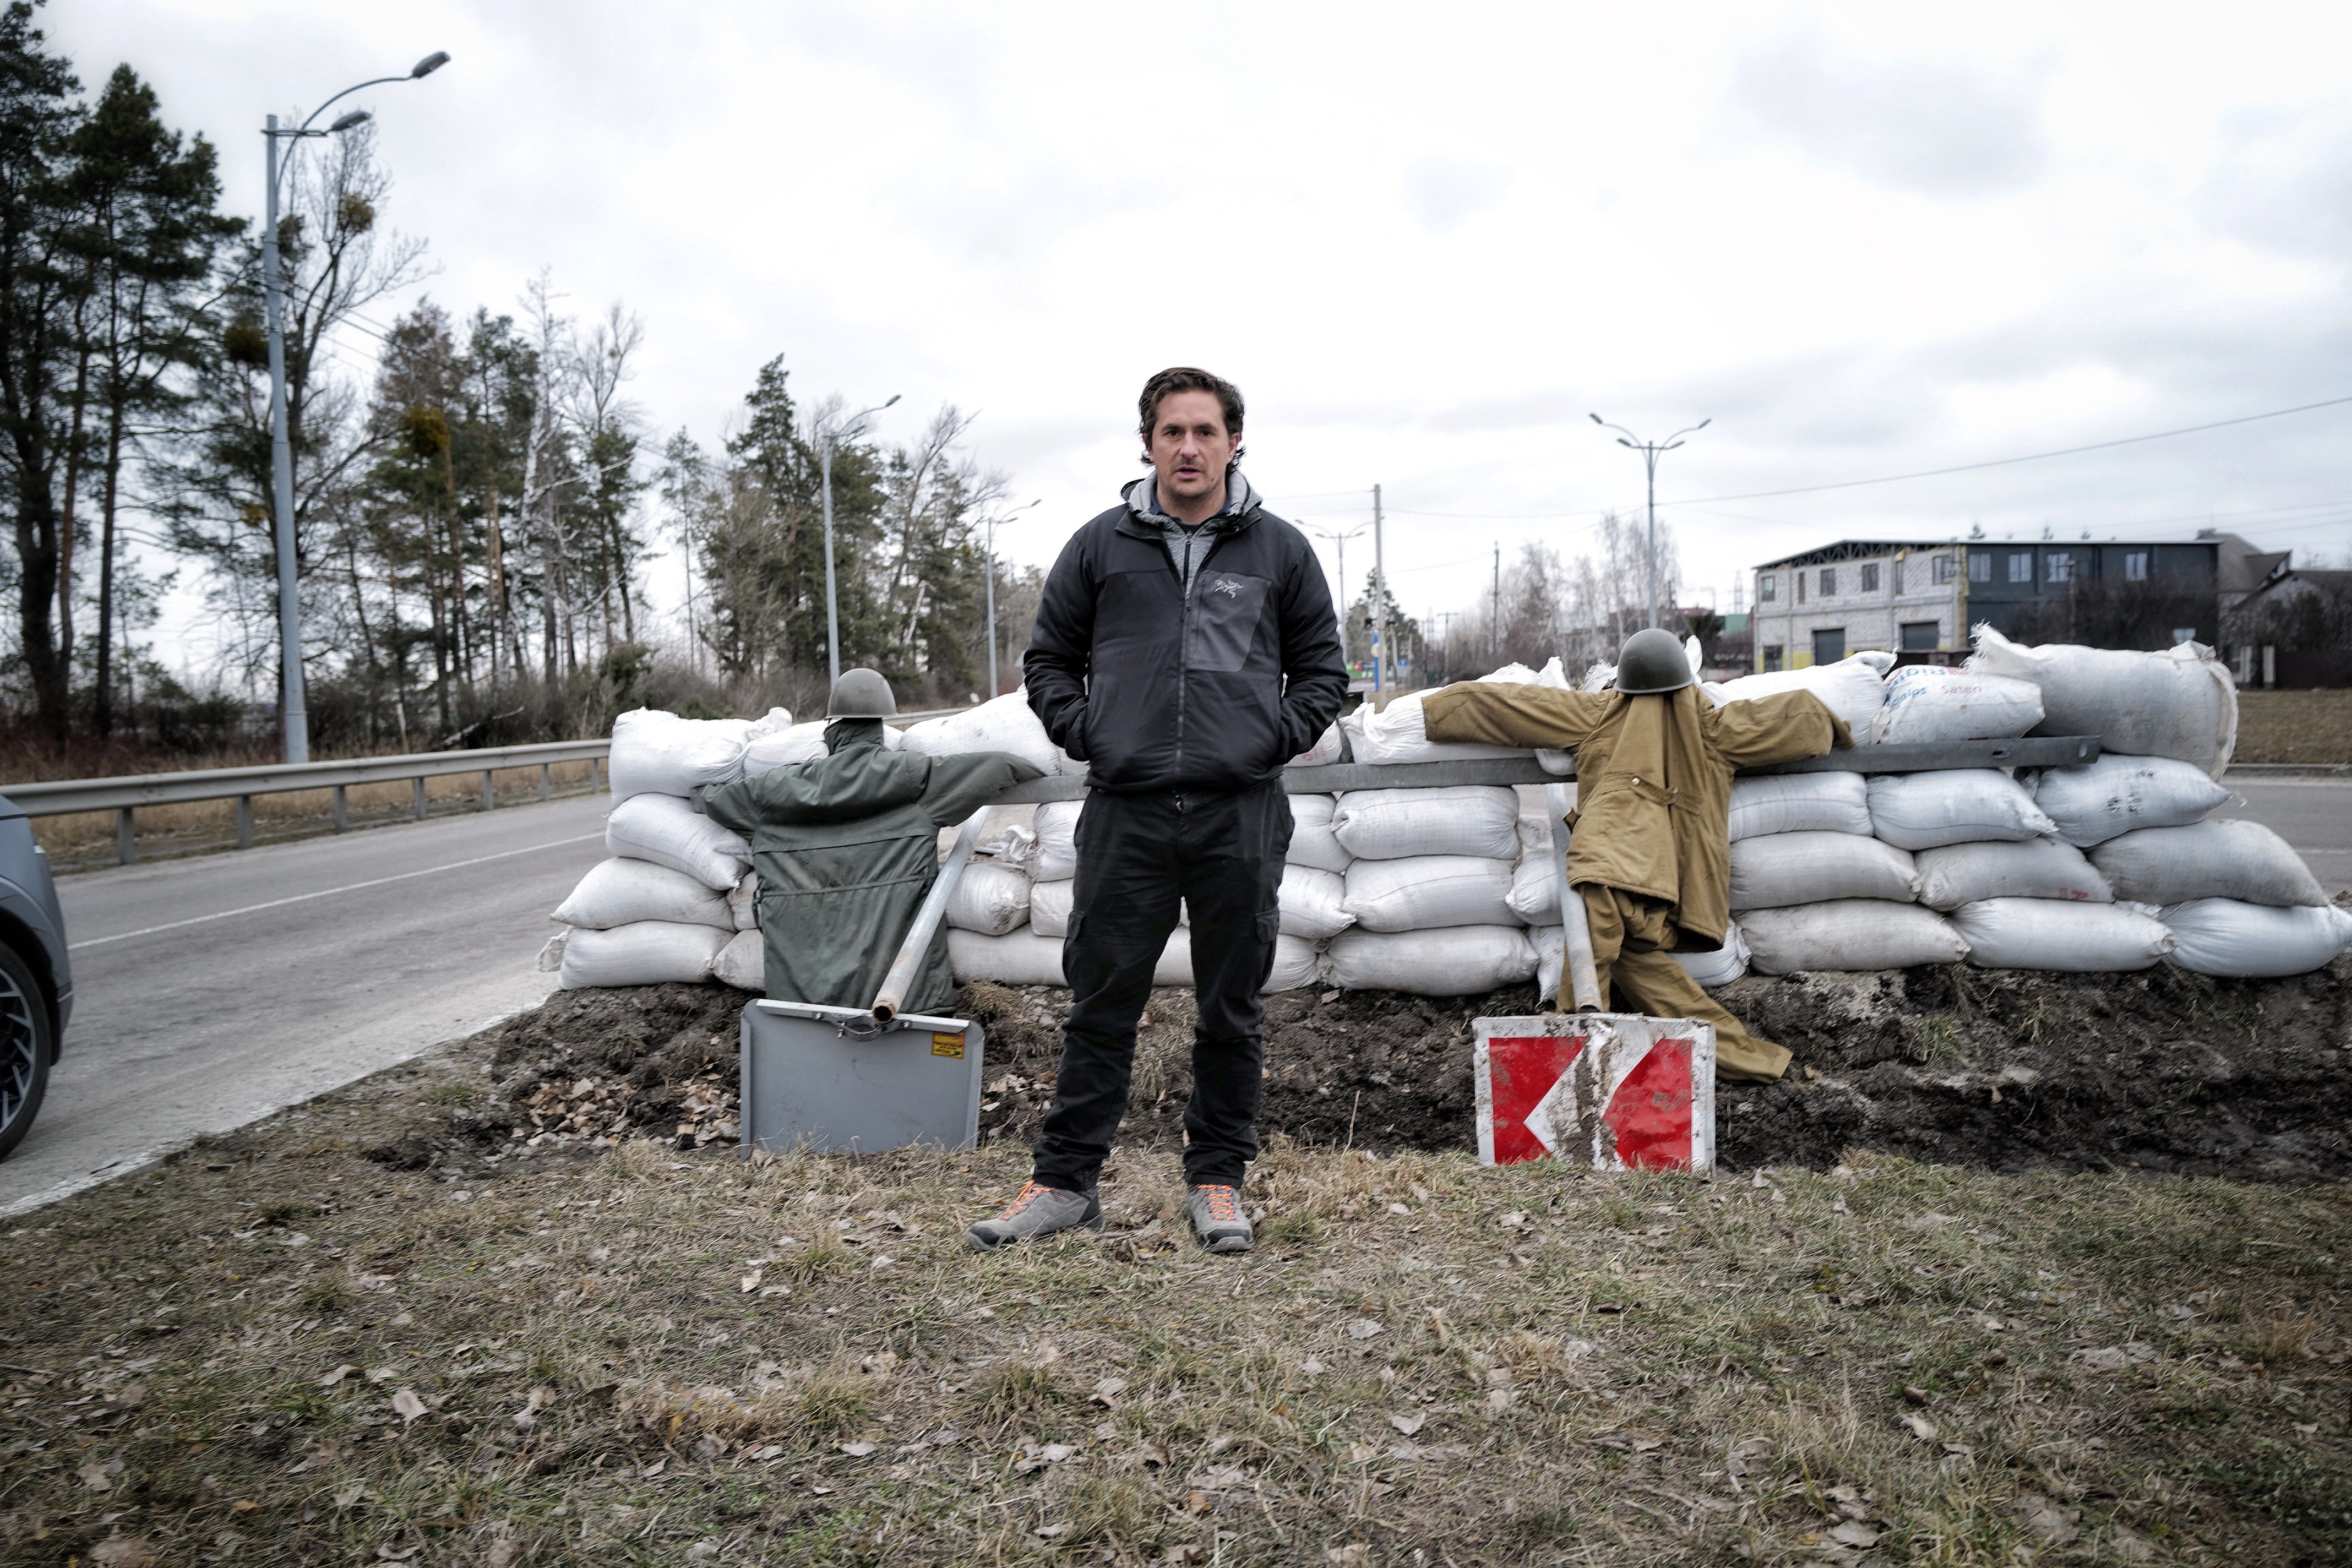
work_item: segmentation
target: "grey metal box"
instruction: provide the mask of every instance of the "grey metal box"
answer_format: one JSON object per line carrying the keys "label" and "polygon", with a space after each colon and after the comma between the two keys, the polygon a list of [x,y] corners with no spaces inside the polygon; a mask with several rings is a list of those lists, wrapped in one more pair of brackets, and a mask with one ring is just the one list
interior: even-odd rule
{"label": "grey metal box", "polygon": [[879,1026],[867,1010],[762,999],[745,1006],[740,1030],[740,1125],[743,1148],[869,1152],[917,1144],[951,1151],[969,1149],[976,1142],[985,1034],[978,1023],[961,1019],[906,1015]]}

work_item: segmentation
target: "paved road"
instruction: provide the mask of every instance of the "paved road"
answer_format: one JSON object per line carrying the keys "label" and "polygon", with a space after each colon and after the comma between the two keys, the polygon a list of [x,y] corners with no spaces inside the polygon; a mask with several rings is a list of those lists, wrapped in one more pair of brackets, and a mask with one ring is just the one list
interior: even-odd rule
{"label": "paved road", "polygon": [[2216,811],[2215,816],[2250,817],[2273,828],[2298,850],[2331,897],[2352,889],[2352,781],[2328,778],[2281,779],[2252,782],[2239,776],[2222,781],[2243,799],[2243,805],[2233,801]]}
{"label": "paved road", "polygon": [[61,878],[58,886],[73,951],[78,1007],[43,1110],[25,1142],[0,1167],[0,1215],[37,1204],[136,1167],[205,1131],[226,1130],[403,1059],[540,1000],[553,984],[532,962],[551,930],[546,915],[603,852],[601,822],[611,797],[600,795],[367,830],[236,853]]}

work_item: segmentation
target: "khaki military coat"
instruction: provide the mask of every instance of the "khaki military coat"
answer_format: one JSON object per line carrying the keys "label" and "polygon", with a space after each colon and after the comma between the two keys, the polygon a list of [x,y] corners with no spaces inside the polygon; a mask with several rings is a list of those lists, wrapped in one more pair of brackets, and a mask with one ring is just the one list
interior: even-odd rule
{"label": "khaki military coat", "polygon": [[1849,726],[1810,693],[1793,692],[1717,707],[1695,686],[1664,695],[1589,694],[1515,683],[1471,682],[1446,687],[1423,700],[1429,740],[1574,751],[1579,792],[1568,860],[1570,885],[1596,884],[1664,900],[1672,909],[1682,951],[1712,950],[1722,945],[1728,914],[1728,802],[1734,770],[1816,756],[1853,743]]}

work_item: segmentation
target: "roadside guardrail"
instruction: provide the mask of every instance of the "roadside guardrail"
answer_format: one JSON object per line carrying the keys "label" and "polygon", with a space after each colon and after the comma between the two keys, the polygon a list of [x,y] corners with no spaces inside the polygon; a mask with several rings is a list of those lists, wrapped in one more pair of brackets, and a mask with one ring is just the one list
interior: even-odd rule
{"label": "roadside guardrail", "polygon": [[[138,807],[226,799],[236,800],[236,848],[250,848],[255,840],[252,799],[255,795],[331,787],[335,832],[349,828],[347,790],[354,785],[408,780],[413,784],[412,816],[418,821],[427,817],[426,778],[479,772],[483,810],[494,807],[493,773],[537,766],[540,801],[551,798],[551,765],[585,761],[589,763],[588,794],[598,793],[602,768],[612,746],[607,738],[295,764],[272,764],[0,785],[0,795],[29,817],[115,811],[117,863],[131,864],[137,858],[134,812]],[[901,723],[953,715],[968,708],[902,713]]]}

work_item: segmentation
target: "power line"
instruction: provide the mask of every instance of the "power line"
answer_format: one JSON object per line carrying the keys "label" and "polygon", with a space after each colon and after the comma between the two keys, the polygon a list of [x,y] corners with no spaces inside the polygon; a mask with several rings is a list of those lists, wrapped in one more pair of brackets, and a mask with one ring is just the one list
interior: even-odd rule
{"label": "power line", "polygon": [[1808,494],[1955,474],[2113,448],[2275,418],[2352,403],[2352,395],[2309,404],[2199,425],[2042,452],[1901,474],[1758,492],[1690,498],[1668,501],[1668,505],[1693,505]]}

